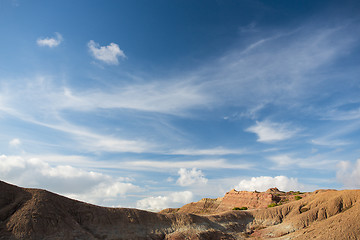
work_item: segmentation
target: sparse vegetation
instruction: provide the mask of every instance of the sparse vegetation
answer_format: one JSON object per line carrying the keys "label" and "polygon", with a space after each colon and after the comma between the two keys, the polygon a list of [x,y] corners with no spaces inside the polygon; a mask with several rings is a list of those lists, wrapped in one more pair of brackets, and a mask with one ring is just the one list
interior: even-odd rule
{"label": "sparse vegetation", "polygon": [[296,191],[290,191],[289,193],[293,195],[297,195],[304,194],[304,192]]}
{"label": "sparse vegetation", "polygon": [[295,200],[299,200],[303,198],[300,196],[295,196]]}
{"label": "sparse vegetation", "polygon": [[247,210],[248,208],[247,207],[243,207],[239,208],[240,207],[234,207],[233,210]]}
{"label": "sparse vegetation", "polygon": [[301,213],[303,213],[311,209],[304,207],[303,206],[300,210]]}
{"label": "sparse vegetation", "polygon": [[275,207],[281,205],[281,203],[272,203],[268,205],[268,208]]}

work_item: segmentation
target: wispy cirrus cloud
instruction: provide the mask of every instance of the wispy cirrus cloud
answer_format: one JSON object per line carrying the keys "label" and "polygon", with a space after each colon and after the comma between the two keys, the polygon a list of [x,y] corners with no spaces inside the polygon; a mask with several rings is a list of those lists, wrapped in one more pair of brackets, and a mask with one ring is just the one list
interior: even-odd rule
{"label": "wispy cirrus cloud", "polygon": [[[323,115],[322,114],[322,118],[327,119],[325,120],[344,121],[356,120],[360,119],[360,107],[349,110],[343,110],[335,109],[337,108],[332,109]],[[358,107],[360,104],[358,101],[356,104]]]}
{"label": "wispy cirrus cloud", "polygon": [[217,148],[203,149],[185,149],[175,150],[170,153],[170,154],[177,155],[190,155],[194,156],[209,155],[238,155],[245,154],[247,151],[243,149],[231,149],[220,147],[215,147]]}
{"label": "wispy cirrus cloud", "polygon": [[114,43],[110,43],[109,45],[105,46],[101,46],[97,43],[92,40],[91,39],[88,43],[88,47],[90,52],[94,58],[103,62],[107,64],[115,65],[119,64],[119,58],[125,59],[126,57],[125,53],[120,48],[118,44]]}
{"label": "wispy cirrus cloud", "polygon": [[211,159],[209,160],[203,160],[181,161],[165,161],[147,160],[143,160],[123,161],[121,167],[121,168],[128,169],[146,170],[161,171],[167,171],[170,169],[188,168],[193,169],[191,168],[208,169],[249,169],[253,167],[253,164],[245,162],[238,164],[231,163],[224,159]]}
{"label": "wispy cirrus cloud", "polygon": [[79,148],[91,152],[132,152],[136,153],[147,152],[151,152],[156,151],[157,146],[153,143],[148,142],[144,140],[134,139],[136,140],[127,139],[115,136],[98,133],[94,132],[94,131],[82,126],[74,125],[62,119],[51,119],[55,122],[46,122],[35,119],[32,115],[23,114],[14,110],[9,110],[11,111],[6,111],[6,113],[23,121],[40,126],[51,129],[61,132],[69,134],[72,139],[78,141],[77,148]]}
{"label": "wispy cirrus cloud", "polygon": [[131,109],[140,111],[155,112],[167,114],[182,115],[193,108],[206,106],[214,100],[202,91],[200,87],[190,82],[184,81],[186,82],[173,82],[169,83],[159,82],[155,82],[140,84],[134,84],[121,87],[116,87],[110,90],[90,90],[83,92],[74,92],[67,88],[64,90],[63,101],[58,107],[65,109],[72,109],[82,111],[92,111],[98,109]]}
{"label": "wispy cirrus cloud", "polygon": [[37,41],[38,46],[44,47],[44,46],[52,48],[56,47],[61,44],[61,43],[63,40],[63,38],[61,34],[56,32],[54,37],[38,38]]}
{"label": "wispy cirrus cloud", "polygon": [[[267,108],[266,104],[286,106],[301,98],[307,104],[306,97],[317,93],[317,88],[326,78],[322,76],[315,79],[310,73],[330,63],[353,45],[354,36],[343,27],[323,28],[312,31],[304,27],[296,31],[285,31],[260,37],[247,46],[243,46],[232,50],[213,62],[205,62],[195,70],[184,73],[179,77],[177,72],[166,79],[156,79],[152,78],[119,84],[115,84],[110,88],[102,87],[94,89],[77,90],[69,85],[56,85],[46,76],[25,80],[18,86],[12,85],[11,81],[5,81],[9,91],[1,91],[0,107],[3,111],[35,124],[61,131],[73,136],[82,147],[98,151],[121,152],[152,152],[157,151],[157,143],[134,137],[130,138],[103,133],[89,126],[80,126],[73,122],[74,118],[65,117],[65,112],[85,112],[91,114],[106,109],[114,115],[121,116],[117,110],[125,109],[154,114],[157,119],[161,118],[160,114],[185,117],[202,114],[193,110],[211,111],[219,109],[223,106],[242,107],[245,112],[249,112],[248,117],[255,119],[259,118],[258,108]],[[292,138],[300,131],[289,124],[266,121],[260,121],[245,130],[257,134],[259,142],[277,142]],[[89,50],[105,61],[115,63],[125,55],[117,45],[101,46],[89,41]],[[200,149],[184,148],[179,150],[172,146],[170,150],[162,151],[166,154],[197,155],[216,155],[241,154],[241,150],[231,149]],[[183,165],[191,168],[196,166]]]}
{"label": "wispy cirrus cloud", "polygon": [[[277,104],[290,104],[299,99],[316,93],[319,85],[327,78],[322,76],[315,79],[305,76],[310,72],[329,63],[339,55],[352,46],[353,36],[347,32],[345,27],[321,29],[317,31],[309,31],[305,26],[299,30],[279,33],[265,37],[266,40],[256,40],[251,44],[242,48],[234,49],[213,62],[206,62],[193,71],[182,73],[183,77],[173,76],[158,80],[150,78],[143,81],[120,86],[114,86],[108,89],[88,89],[84,91],[76,91],[68,86],[62,86],[64,90],[61,96],[59,89],[54,89],[51,100],[61,97],[55,106],[59,108],[83,111],[92,111],[98,109],[119,109],[123,108],[136,110],[174,114],[178,115],[195,108],[203,109],[210,108],[217,108],[225,105],[244,106],[246,111],[268,103]],[[89,49],[98,60],[114,64],[118,63],[118,58],[127,57],[117,45],[99,46],[93,41],[89,41]],[[243,49],[248,49],[245,54]]]}
{"label": "wispy cirrus cloud", "polygon": [[[0,109],[7,110],[12,109],[22,113],[35,114],[41,117],[41,113],[61,115],[61,111],[69,110],[81,112],[92,112],[105,109],[113,110],[120,109],[125,109],[148,112],[176,115],[185,115],[193,109],[201,108],[210,105],[216,100],[205,93],[200,84],[195,84],[190,81],[167,82],[157,81],[153,81],[115,86],[111,88],[98,88],[94,89],[88,88],[82,91],[76,90],[68,86],[56,84],[57,80],[55,76],[37,75],[32,77],[21,80],[21,89],[17,83],[12,84],[11,81],[3,81],[2,88],[0,88],[1,95],[0,102]],[[24,102],[33,104],[31,113],[28,108],[24,108]]]}
{"label": "wispy cirrus cloud", "polygon": [[292,169],[300,169],[298,168],[307,169],[334,169],[339,160],[329,159],[329,156],[324,155],[314,155],[304,158],[300,158],[294,157],[288,154],[281,154],[280,155],[276,155],[268,157],[268,159],[276,165],[272,168],[275,169],[283,169],[281,170],[287,169],[285,170]]}
{"label": "wispy cirrus cloud", "polygon": [[245,110],[267,103],[277,106],[302,108],[314,104],[311,100],[323,98],[327,95],[319,94],[319,90],[327,87],[332,76],[322,72],[318,74],[318,70],[331,64],[347,50],[356,46],[356,34],[349,32],[350,27],[345,24],[341,26],[322,28],[310,24],[300,27],[295,31],[287,31],[281,30],[274,34],[269,34],[255,40],[246,46],[237,49],[233,49],[203,71],[207,73],[208,80],[204,85],[209,92],[222,97],[229,104],[245,107]]}
{"label": "wispy cirrus cloud", "polygon": [[347,140],[333,139],[325,138],[327,137],[321,137],[323,138],[319,138],[311,140],[311,143],[315,145],[331,147],[336,147],[345,146],[351,144],[351,142]]}
{"label": "wispy cirrus cloud", "polygon": [[359,121],[353,120],[348,120],[346,121],[332,121],[327,124],[331,124],[332,128],[330,132],[328,129],[329,125],[324,129],[326,129],[325,133],[318,133],[310,142],[315,145],[323,146],[328,147],[339,147],[348,146],[354,143],[351,137],[350,139],[349,136],[356,132],[360,129],[360,125]]}

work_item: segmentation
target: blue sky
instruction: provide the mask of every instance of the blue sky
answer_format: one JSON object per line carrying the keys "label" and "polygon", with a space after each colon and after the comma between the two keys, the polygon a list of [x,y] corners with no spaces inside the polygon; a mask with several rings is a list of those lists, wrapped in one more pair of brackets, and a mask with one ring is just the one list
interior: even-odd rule
{"label": "blue sky", "polygon": [[2,0],[0,4],[0,167],[1,180],[27,187],[44,188],[70,197],[105,206],[134,207],[153,210],[177,206],[206,197],[218,197],[233,188],[240,190],[263,190],[275,186],[285,191],[294,190],[311,191],[321,188],[360,188],[359,138],[360,128],[360,4],[355,1],[160,1],[42,1]]}

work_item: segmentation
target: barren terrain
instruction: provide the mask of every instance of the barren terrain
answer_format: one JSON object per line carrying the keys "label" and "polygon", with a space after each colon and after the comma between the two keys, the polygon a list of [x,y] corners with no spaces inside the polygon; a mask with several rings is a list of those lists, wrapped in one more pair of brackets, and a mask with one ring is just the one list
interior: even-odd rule
{"label": "barren terrain", "polygon": [[[265,193],[229,191],[223,198],[215,199],[204,199],[197,203],[189,204],[179,209],[170,209],[157,213],[125,208],[110,208],[100,207],[70,199],[44,190],[20,188],[0,181],[0,239],[249,239],[357,239],[360,234],[360,224],[358,220],[360,213],[360,190],[346,190],[342,191],[328,190],[320,190],[310,193],[303,194],[296,192],[284,193],[272,188]],[[243,207],[246,203],[249,210],[230,210],[235,207]],[[274,207],[266,207],[268,203],[273,203]],[[294,197],[301,195],[302,199]],[[199,212],[194,214],[189,212]]]}

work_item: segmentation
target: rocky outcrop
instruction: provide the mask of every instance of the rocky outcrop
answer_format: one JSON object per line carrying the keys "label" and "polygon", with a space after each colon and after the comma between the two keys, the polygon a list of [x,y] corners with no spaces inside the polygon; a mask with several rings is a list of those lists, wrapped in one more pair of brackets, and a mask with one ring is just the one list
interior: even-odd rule
{"label": "rocky outcrop", "polygon": [[[0,239],[84,239],[88,240],[99,239],[160,239],[164,240],[191,239],[195,240],[208,239],[269,239],[273,238],[278,239],[357,239],[360,234],[360,223],[358,219],[360,212],[360,190],[347,190],[341,191],[327,190],[316,191],[299,200],[295,200],[286,204],[264,209],[254,209],[246,211],[229,211],[212,215],[197,215],[180,212],[180,208],[176,213],[162,214],[127,208],[108,208],[100,207],[73,200],[44,190],[20,188],[0,181]],[[205,209],[215,208],[216,204],[225,200],[232,204],[232,197],[238,195],[248,196],[247,194],[235,191],[230,191],[227,199],[204,199],[200,201]],[[277,197],[298,196],[297,192],[285,193]],[[249,196],[269,196],[264,194],[255,193]],[[267,194],[280,194],[271,189]]]}
{"label": "rocky outcrop", "polygon": [[217,212],[221,212],[231,210],[235,207],[246,207],[249,209],[265,208],[270,204],[274,202],[278,202],[279,198],[273,193],[265,192],[259,192],[237,191],[233,188],[232,190],[226,193],[223,199],[220,204],[216,210]]}
{"label": "rocky outcrop", "polygon": [[219,206],[222,202],[223,198],[218,198],[214,199],[208,198],[204,198],[197,202],[194,202],[187,204],[180,208],[177,212],[189,213],[198,214],[211,214],[216,212]]}
{"label": "rocky outcrop", "polygon": [[234,189],[226,193],[224,197],[220,198],[213,199],[209,198],[204,198],[197,202],[194,202],[187,204],[180,208],[172,209],[166,209],[161,211],[160,213],[172,213],[177,212],[190,213],[204,215],[219,213],[229,211],[235,208],[240,208],[244,207],[248,209],[264,209],[271,205],[275,206],[285,204],[296,200],[295,196],[298,196],[298,198],[302,198],[308,196],[308,193],[294,192],[285,192],[281,191],[276,188],[271,188],[264,192],[259,192],[255,191],[251,192],[247,191],[238,191]]}
{"label": "rocky outcrop", "polygon": [[328,190],[314,191],[306,198],[284,205],[262,210],[256,210],[251,213],[254,218],[250,228],[255,229],[254,234],[263,238],[277,238],[285,235],[284,239],[311,239],[315,238],[322,239],[357,239],[360,235],[360,222],[357,220],[360,213],[360,190],[346,190],[340,191]]}
{"label": "rocky outcrop", "polygon": [[238,239],[252,218],[250,214],[238,212],[208,217],[185,213],[162,214],[127,208],[110,208],[100,207],[67,198],[44,190],[20,188],[0,181],[0,239],[79,239],[91,240],[96,239],[166,239],[184,239],[183,236],[192,236],[192,239]]}

